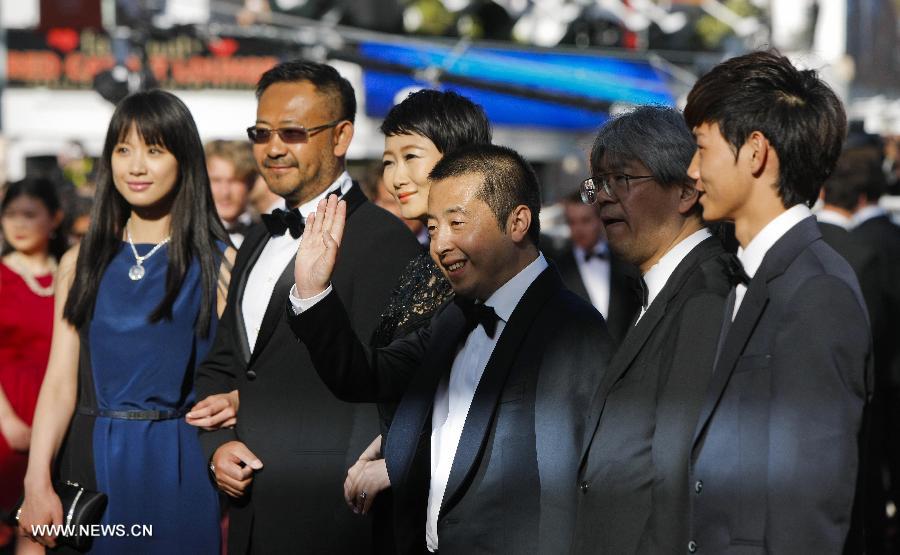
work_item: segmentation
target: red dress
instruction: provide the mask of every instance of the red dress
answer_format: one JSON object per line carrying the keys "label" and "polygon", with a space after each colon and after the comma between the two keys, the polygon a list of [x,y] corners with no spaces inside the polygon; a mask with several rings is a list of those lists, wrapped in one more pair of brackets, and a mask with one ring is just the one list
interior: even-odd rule
{"label": "red dress", "polygon": [[[41,297],[33,293],[22,278],[0,261],[0,386],[16,414],[31,426],[38,394],[48,361],[52,331],[54,296]],[[11,450],[4,436],[0,435],[0,509],[7,510],[15,504],[21,496],[28,455]],[[52,281],[51,275],[37,277],[37,281],[43,287],[49,286]]]}

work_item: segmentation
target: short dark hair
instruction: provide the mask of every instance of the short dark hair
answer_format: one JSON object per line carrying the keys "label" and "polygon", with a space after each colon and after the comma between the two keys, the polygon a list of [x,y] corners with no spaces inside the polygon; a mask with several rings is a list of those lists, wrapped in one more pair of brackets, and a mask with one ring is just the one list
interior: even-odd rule
{"label": "short dark hair", "polygon": [[492,136],[490,123],[482,107],[463,96],[451,91],[426,90],[411,92],[403,101],[393,107],[385,118],[380,128],[384,136],[391,136],[414,133],[427,138],[434,144],[440,153],[445,154],[469,144],[490,144]]}
{"label": "short dark hair", "polygon": [[603,157],[611,165],[622,165],[630,161],[640,161],[650,172],[658,183],[666,188],[693,184],[686,172],[696,149],[696,143],[681,114],[675,109],[663,106],[645,105],[613,118],[601,127],[593,143],[590,160],[592,174],[597,176]]}
{"label": "short dark hair", "polygon": [[356,100],[354,90],[349,81],[340,75],[336,69],[330,65],[302,60],[293,60],[280,63],[262,74],[257,84],[256,93],[257,98],[261,97],[267,88],[275,83],[308,81],[314,85],[318,92],[329,97],[333,103],[333,109],[336,119],[347,120],[354,123],[356,112]]}
{"label": "short dark hair", "polygon": [[759,131],[769,140],[778,156],[780,169],[778,191],[785,208],[802,203],[811,206],[817,198],[820,188],[835,167],[847,129],[846,114],[841,102],[829,86],[820,79],[814,70],[799,70],[785,57],[775,51],[759,51],[726,60],[700,78],[689,93],[684,113],[687,123],[692,129],[704,123],[717,123],[722,135],[732,148],[736,158],[752,132]]}
{"label": "short dark hair", "polygon": [[469,174],[476,174],[482,176],[483,184],[475,197],[486,203],[496,217],[500,229],[505,232],[507,220],[515,207],[521,205],[527,206],[531,213],[531,223],[527,236],[536,247],[539,243],[540,233],[539,217],[541,202],[540,186],[536,174],[528,162],[514,150],[501,146],[486,144],[475,144],[465,146],[448,154],[437,163],[428,177],[432,182]]}
{"label": "short dark hair", "polygon": [[858,204],[860,195],[865,194],[867,198],[871,198],[871,192],[876,191],[876,200],[884,188],[885,180],[877,159],[866,148],[855,148],[844,150],[837,162],[834,171],[824,184],[823,189],[825,202],[847,210],[855,210]]}

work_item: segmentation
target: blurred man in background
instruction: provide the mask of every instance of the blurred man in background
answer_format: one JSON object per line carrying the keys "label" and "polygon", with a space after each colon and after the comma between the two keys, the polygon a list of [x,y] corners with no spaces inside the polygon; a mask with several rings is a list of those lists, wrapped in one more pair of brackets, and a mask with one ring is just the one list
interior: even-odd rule
{"label": "blurred man in background", "polygon": [[211,189],[217,212],[224,224],[235,247],[240,247],[248,227],[252,224],[252,218],[248,210],[250,190],[257,176],[257,172],[250,145],[245,141],[234,141],[214,140],[205,145],[206,160]]}

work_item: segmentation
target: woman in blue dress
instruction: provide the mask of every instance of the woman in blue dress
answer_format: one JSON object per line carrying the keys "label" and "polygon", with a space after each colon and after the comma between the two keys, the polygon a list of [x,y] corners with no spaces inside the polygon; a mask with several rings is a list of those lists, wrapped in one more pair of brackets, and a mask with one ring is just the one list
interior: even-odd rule
{"label": "woman in blue dress", "polygon": [[[119,104],[110,122],[102,156],[91,226],[82,244],[66,254],[60,262],[50,359],[35,414],[29,463],[25,479],[25,499],[19,515],[20,531],[33,537],[34,525],[64,523],[60,500],[52,487],[52,480],[71,481],[108,495],[108,505],[100,522],[114,532],[94,538],[91,553],[214,554],[220,552],[218,497],[209,479],[195,428],[184,422],[183,415],[195,401],[192,391],[194,370],[209,348],[224,300],[233,249],[213,207],[200,138],[187,107],[172,94],[157,90],[133,94]],[[45,535],[33,539],[52,547],[57,538]]]}

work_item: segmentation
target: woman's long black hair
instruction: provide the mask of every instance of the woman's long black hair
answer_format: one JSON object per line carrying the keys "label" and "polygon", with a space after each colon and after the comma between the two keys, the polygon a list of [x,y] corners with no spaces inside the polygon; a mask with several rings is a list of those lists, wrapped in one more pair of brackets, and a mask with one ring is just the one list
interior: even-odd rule
{"label": "woman's long black hair", "polygon": [[[46,208],[50,214],[51,218],[60,210],[61,205],[54,183],[48,179],[39,177],[26,177],[26,178],[8,185],[0,205],[0,213],[4,212],[13,200],[21,196],[31,197],[41,202]],[[48,245],[48,253],[59,260],[68,248],[67,235],[60,224],[51,235]],[[5,255],[15,250],[8,242],[3,245],[0,254]]]}
{"label": "woman's long black hair", "polygon": [[172,316],[172,308],[192,260],[197,259],[200,264],[203,288],[201,307],[195,330],[202,336],[208,336],[211,317],[215,308],[219,265],[222,259],[216,241],[229,245],[230,241],[216,213],[211,195],[202,144],[192,116],[182,101],[170,93],[158,89],[132,94],[119,103],[110,122],[99,167],[95,202],[91,214],[91,225],[81,245],[77,260],[75,277],[64,310],[64,316],[76,329],[86,324],[92,316],[98,290],[105,270],[121,247],[123,232],[132,208],[114,186],[111,168],[111,159],[115,145],[124,140],[133,125],[146,144],[162,146],[176,157],[179,172],[171,212],[169,253],[165,296],[148,318],[152,323]]}

